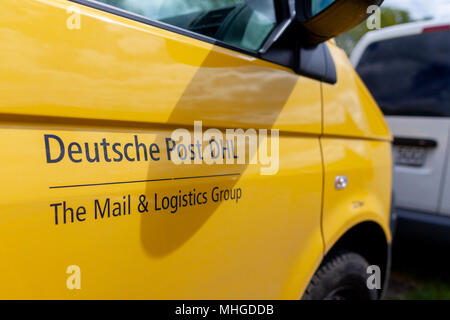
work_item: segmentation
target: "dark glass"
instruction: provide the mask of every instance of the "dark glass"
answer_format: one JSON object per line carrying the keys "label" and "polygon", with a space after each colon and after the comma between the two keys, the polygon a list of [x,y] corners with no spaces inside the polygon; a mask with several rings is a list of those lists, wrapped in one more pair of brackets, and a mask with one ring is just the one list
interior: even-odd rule
{"label": "dark glass", "polygon": [[258,50],[275,27],[276,23],[274,0],[96,0],[155,20],[169,24],[225,42],[235,46],[254,51]]}
{"label": "dark glass", "polygon": [[356,69],[382,110],[385,115],[423,116],[450,117],[450,31],[436,31],[375,42],[368,46],[361,59]]}
{"label": "dark glass", "polygon": [[312,16],[314,16],[318,14],[324,10],[328,7],[333,3],[336,1],[334,0],[312,0],[311,3],[311,10]]}

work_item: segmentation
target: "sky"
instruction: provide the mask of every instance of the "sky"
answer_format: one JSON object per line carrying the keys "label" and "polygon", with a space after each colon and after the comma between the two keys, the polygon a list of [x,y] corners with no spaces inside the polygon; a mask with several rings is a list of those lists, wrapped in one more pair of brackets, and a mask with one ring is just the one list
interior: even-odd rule
{"label": "sky", "polygon": [[412,18],[416,19],[420,19],[425,17],[442,18],[450,18],[450,0],[385,0],[383,4],[385,6],[389,6],[397,8],[406,9],[410,12]]}

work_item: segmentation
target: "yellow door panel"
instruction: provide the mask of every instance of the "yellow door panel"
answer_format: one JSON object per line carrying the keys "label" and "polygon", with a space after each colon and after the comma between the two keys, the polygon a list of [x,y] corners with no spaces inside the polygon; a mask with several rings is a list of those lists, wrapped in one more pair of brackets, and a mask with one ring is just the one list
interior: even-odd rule
{"label": "yellow door panel", "polygon": [[[324,250],[321,233],[322,163],[319,140],[322,130],[320,83],[297,75],[285,68],[226,49],[86,7],[81,7],[81,30],[71,30],[66,27],[70,2],[61,0],[2,0],[0,35],[0,86],[2,93],[0,104],[0,174],[2,178],[0,205],[0,251],[2,283],[0,298],[208,298],[299,298],[319,263]],[[168,159],[167,139],[177,127],[191,128],[196,120],[202,120],[204,128],[280,128],[280,165],[276,175],[262,176],[258,165],[176,165]],[[79,266],[81,274],[81,289],[68,290],[70,266]]]}
{"label": "yellow door panel", "polygon": [[[387,142],[364,140],[329,138],[322,138],[321,142],[324,161],[324,176],[323,235],[327,251],[350,228],[361,222],[372,221],[383,227],[387,238],[386,242],[390,242],[389,219],[391,199],[391,189],[387,187],[391,185],[392,164],[389,160],[391,156],[391,145]],[[336,177],[345,175],[348,179],[348,186],[343,189],[336,189],[335,184]]]}
{"label": "yellow door panel", "polygon": [[363,83],[353,68],[344,51],[329,42],[328,46],[335,62],[338,82],[334,85],[323,83],[324,123],[323,129],[325,135],[341,136],[360,137],[390,140],[391,136],[382,114],[376,103]]}
{"label": "yellow door panel", "polygon": [[[242,54],[157,28],[63,0],[23,0],[19,6],[16,0],[2,0],[0,40],[3,45],[0,54],[0,69],[2,93],[0,104],[0,113],[27,116],[75,117],[85,119],[131,121],[184,125],[192,126],[194,120],[203,120],[204,126],[217,127],[247,127],[258,128],[275,126],[281,130],[314,133],[321,133],[320,82],[298,77],[289,69]],[[75,6],[80,10],[80,29],[70,30],[67,26],[67,21],[73,14],[66,10]]]}
{"label": "yellow door panel", "polygon": [[[318,138],[284,137],[280,138],[280,170],[275,176],[261,176],[258,166],[215,165],[179,166],[167,160],[163,137],[170,136],[170,131],[136,128],[95,128],[70,125],[59,127],[51,124],[1,123],[0,146],[3,151],[0,172],[3,180],[1,194],[0,248],[2,283],[0,298],[242,298],[299,298],[320,259],[323,251],[320,230],[321,181],[321,159]],[[86,162],[86,151],[71,156],[82,163],[75,163],[68,157],[67,146],[71,143],[88,144],[95,158],[95,144],[106,138],[107,143],[133,143],[126,156],[137,158],[135,135],[140,144],[150,145],[154,143],[161,145],[159,161],[105,163],[100,145],[100,162]],[[81,268],[81,290],[68,290],[66,286],[66,268],[72,264]],[[56,137],[65,143],[66,155],[59,163],[46,163],[46,137],[52,137],[49,144],[50,159],[56,159],[61,153]],[[186,205],[178,196],[193,193],[192,202]],[[224,190],[231,190],[231,199],[225,200]]]}

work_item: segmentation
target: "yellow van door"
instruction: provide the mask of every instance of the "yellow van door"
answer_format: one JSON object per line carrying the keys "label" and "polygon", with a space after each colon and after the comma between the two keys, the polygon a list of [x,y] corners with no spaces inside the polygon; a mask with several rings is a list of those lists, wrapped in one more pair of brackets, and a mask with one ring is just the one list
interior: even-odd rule
{"label": "yellow van door", "polygon": [[[321,118],[320,82],[296,75],[288,69],[236,51],[66,0],[3,0],[1,4],[0,53],[0,151],[1,196],[0,201],[0,298],[145,298],[156,299],[201,298],[205,299],[228,298],[244,299],[299,298],[319,263],[323,253],[321,230],[322,167],[319,141]],[[178,146],[171,137],[176,128],[185,128],[192,132],[200,122],[204,130],[216,128],[224,134],[226,129],[279,129],[279,164],[275,174],[262,175],[265,164],[175,164],[169,157]],[[226,140],[217,140],[219,156],[226,159],[235,157],[235,147]],[[186,145],[189,156],[198,157],[196,149]],[[257,157],[248,148],[247,157]]]}

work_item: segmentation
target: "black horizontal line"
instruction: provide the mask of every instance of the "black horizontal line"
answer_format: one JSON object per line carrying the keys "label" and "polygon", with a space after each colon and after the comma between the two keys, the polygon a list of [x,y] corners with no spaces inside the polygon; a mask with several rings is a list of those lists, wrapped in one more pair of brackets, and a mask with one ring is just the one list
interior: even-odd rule
{"label": "black horizontal line", "polygon": [[95,186],[116,185],[123,184],[142,183],[149,182],[170,181],[181,180],[196,179],[231,176],[239,176],[242,174],[238,173],[231,173],[229,174],[222,174],[212,175],[198,176],[186,177],[164,178],[159,179],[141,180],[130,181],[114,182],[99,183],[89,184],[69,185],[63,186],[50,186],[49,189],[60,189],[67,188],[90,187]]}

